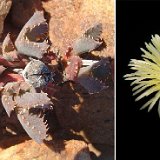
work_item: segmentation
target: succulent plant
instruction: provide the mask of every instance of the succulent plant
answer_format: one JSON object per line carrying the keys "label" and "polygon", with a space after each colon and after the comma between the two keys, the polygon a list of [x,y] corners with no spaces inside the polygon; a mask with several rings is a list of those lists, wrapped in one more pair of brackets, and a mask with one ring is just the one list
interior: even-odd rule
{"label": "succulent plant", "polygon": [[[130,69],[134,71],[133,73],[127,74],[124,76],[125,80],[129,80],[134,81],[130,84],[133,86],[132,92],[133,90],[133,95],[138,97],[134,100],[138,101],[145,97],[149,97],[147,96],[153,97],[147,101],[141,108],[142,109],[148,107],[148,111],[149,111],[153,108],[156,103],[156,102],[160,100],[160,80],[159,76],[160,66],[160,39],[159,35],[154,35],[156,36],[152,36],[151,43],[147,44],[148,43],[145,43],[147,50],[141,48],[141,51],[145,54],[142,54],[142,60],[132,59],[131,60],[129,64]],[[158,103],[158,112],[160,116],[160,106]]]}
{"label": "succulent plant", "polygon": [[[85,62],[87,61],[80,57],[81,53],[89,52],[99,47],[102,43],[100,36],[102,31],[102,24],[98,24],[94,25],[85,31],[83,36],[75,41],[72,47],[69,48],[66,55],[60,56],[52,51],[51,45],[49,45],[47,40],[48,36],[48,25],[45,19],[42,11],[36,11],[26,24],[24,26],[20,32],[15,42],[12,41],[11,34],[8,33],[2,44],[2,53],[0,56],[0,91],[2,104],[9,118],[12,113],[17,115],[17,117],[27,134],[38,143],[42,143],[46,138],[48,129],[47,125],[47,121],[44,122],[46,110],[51,110],[53,105],[51,98],[56,90],[55,88],[65,81],[72,81],[80,84],[90,93],[96,93],[106,88],[105,81],[111,73],[110,64],[108,60],[103,58],[99,61],[89,62],[86,66]],[[57,64],[52,64],[54,60]]]}
{"label": "succulent plant", "polygon": [[[42,92],[40,93],[36,93],[36,91],[33,86],[30,85],[25,82],[10,82],[5,85],[3,90],[1,94],[2,94],[1,98],[3,107],[4,107],[9,117],[13,111],[14,111],[17,116],[18,119],[29,136],[33,139],[38,143],[41,143],[46,138],[47,134],[47,122],[44,122],[44,116],[43,111],[47,109],[52,109],[52,103],[50,99],[47,95],[47,94]],[[42,112],[39,112],[39,108],[40,110]]]}

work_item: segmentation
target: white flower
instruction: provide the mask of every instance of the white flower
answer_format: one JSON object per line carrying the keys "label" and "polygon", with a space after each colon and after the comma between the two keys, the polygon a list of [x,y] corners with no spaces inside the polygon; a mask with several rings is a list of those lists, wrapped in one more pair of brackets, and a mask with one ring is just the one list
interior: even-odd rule
{"label": "white flower", "polygon": [[[133,86],[133,89],[132,89],[134,97],[136,94],[137,98],[135,100],[137,101],[152,94],[153,93],[154,94],[152,98],[144,104],[141,108],[142,109],[149,107],[148,110],[149,111],[151,110],[158,100],[160,100],[160,36],[156,35],[154,36],[152,36],[151,43],[147,44],[146,42],[145,44],[148,51],[147,51],[142,48],[140,49],[145,53],[143,54],[142,55],[142,60],[131,59],[131,60],[128,66],[135,72],[128,74],[127,74],[124,76],[125,80],[132,80],[131,86]],[[158,107],[158,112],[160,116],[160,104]]]}

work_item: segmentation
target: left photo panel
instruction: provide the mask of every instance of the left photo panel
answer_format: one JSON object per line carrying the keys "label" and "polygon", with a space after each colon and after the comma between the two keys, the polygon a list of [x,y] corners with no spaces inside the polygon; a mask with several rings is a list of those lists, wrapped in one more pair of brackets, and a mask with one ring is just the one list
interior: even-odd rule
{"label": "left photo panel", "polygon": [[10,159],[15,160],[20,159],[25,160],[29,159],[33,160],[52,160],[56,159],[61,160],[114,160],[115,156],[114,150],[115,146],[115,128],[114,91],[115,87],[114,82],[115,40],[115,0],[63,0],[59,1],[55,0],[1,0],[0,3],[0,160],[6,160]]}

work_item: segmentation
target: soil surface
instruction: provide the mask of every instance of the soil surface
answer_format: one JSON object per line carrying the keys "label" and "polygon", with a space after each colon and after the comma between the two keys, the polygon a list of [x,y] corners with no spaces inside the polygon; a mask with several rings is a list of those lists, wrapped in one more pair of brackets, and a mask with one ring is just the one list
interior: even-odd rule
{"label": "soil surface", "polygon": [[51,113],[47,113],[48,117],[47,119],[50,126],[49,137],[51,140],[40,145],[29,138],[22,127],[14,114],[9,118],[0,103],[0,160],[6,160],[11,159],[16,160],[27,159],[40,160],[48,160],[52,159],[63,160],[75,160],[114,160],[114,33],[114,0],[102,0],[98,1],[92,0],[84,1],[86,0],[27,0],[26,2],[22,0],[3,0],[0,3],[0,25],[1,43],[8,32],[13,33],[13,39],[17,37],[18,34],[23,26],[33,14],[37,10],[44,10],[45,16],[49,25],[49,39],[55,49],[59,49],[60,53],[63,54],[66,52],[68,46],[70,46],[76,38],[81,36],[85,30],[96,23],[102,23],[103,31],[102,30],[103,47],[91,52],[90,55],[83,55],[87,59],[99,59],[99,57],[110,57],[112,60],[112,77],[107,82],[108,88],[97,94],[89,95],[83,87],[70,83],[61,86],[60,92],[56,92],[53,98],[54,104],[54,109]]}

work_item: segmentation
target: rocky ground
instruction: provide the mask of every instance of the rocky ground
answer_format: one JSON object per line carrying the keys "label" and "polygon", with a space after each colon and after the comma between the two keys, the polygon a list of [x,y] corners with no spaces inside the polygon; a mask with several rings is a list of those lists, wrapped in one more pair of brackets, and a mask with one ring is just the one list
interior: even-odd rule
{"label": "rocky ground", "polygon": [[[8,118],[1,106],[0,109],[1,118],[0,123],[0,160],[6,160],[10,159],[15,160],[26,160],[30,159],[35,160],[48,160],[52,159],[63,160],[113,160],[114,151],[114,86],[111,82],[107,89],[98,94],[88,95],[84,89],[80,86],[71,84],[65,85],[61,88],[61,92],[57,92],[54,97],[58,100],[55,102],[54,113],[48,115],[49,119],[49,123],[53,126],[50,130],[53,135],[53,140],[40,145],[35,142],[28,137],[15,117]],[[68,45],[72,43],[76,37],[80,36],[85,29],[96,22],[101,22],[103,26],[102,36],[106,46],[100,51],[93,51],[92,54],[95,57],[100,56],[112,58],[112,62],[114,62],[114,0],[99,0],[101,1],[91,0],[86,1],[84,0],[35,0],[2,0],[0,3],[0,29],[1,39],[2,41],[7,32],[13,32],[15,38],[22,27],[28,20],[31,17],[35,10],[44,10],[49,24],[49,36],[54,48],[59,48],[61,53],[65,52]]]}

